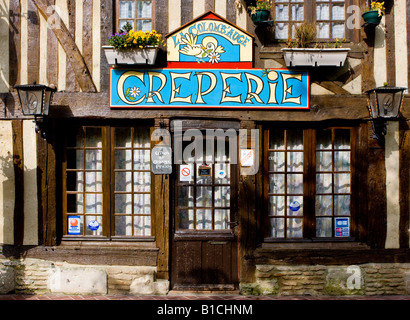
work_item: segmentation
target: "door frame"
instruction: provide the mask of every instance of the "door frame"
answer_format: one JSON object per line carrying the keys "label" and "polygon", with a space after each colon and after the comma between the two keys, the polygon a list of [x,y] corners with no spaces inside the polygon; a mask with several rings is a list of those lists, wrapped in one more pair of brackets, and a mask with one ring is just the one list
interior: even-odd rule
{"label": "door frame", "polygon": [[[239,285],[240,262],[239,257],[239,215],[238,199],[239,191],[239,164],[230,164],[231,173],[230,198],[231,203],[230,222],[236,222],[231,224],[229,232],[222,230],[219,232],[214,230],[201,232],[196,231],[192,232],[187,231],[182,234],[176,232],[176,208],[178,205],[177,193],[178,175],[176,168],[179,164],[173,163],[173,171],[169,183],[170,192],[169,225],[169,271],[170,289],[174,288],[176,267],[174,263],[175,245],[175,241],[188,240],[201,241],[218,244],[222,244],[226,241],[231,241],[232,245],[236,249],[232,249],[232,253],[233,267],[235,274],[232,273],[234,281],[228,285],[215,284],[212,288],[208,285],[199,285],[193,286],[193,289],[200,290],[229,290],[238,289]],[[180,128],[182,134],[189,129],[197,129],[203,132],[205,129],[221,129],[225,131],[229,129],[234,129],[237,133],[237,146],[239,146],[239,135],[240,121],[208,120],[194,120],[176,119],[170,122],[170,129],[172,141],[175,142],[175,128],[175,121],[181,121],[182,125]],[[176,146],[173,143],[172,150],[174,155]],[[239,150],[236,150],[237,160],[239,156]],[[212,163],[212,172],[214,169],[214,163]],[[212,187],[216,186],[213,180]],[[203,142],[205,145],[205,138]]]}

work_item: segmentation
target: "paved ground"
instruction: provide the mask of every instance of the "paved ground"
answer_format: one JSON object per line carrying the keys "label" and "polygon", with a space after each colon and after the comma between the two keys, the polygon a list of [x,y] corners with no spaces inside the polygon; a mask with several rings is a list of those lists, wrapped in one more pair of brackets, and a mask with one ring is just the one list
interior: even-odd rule
{"label": "paved ground", "polygon": [[171,292],[167,295],[143,295],[139,296],[127,295],[74,295],[52,294],[42,294],[30,295],[16,294],[0,295],[0,300],[84,300],[135,300],[158,301],[163,301],[176,300],[180,301],[187,300],[230,300],[235,301],[239,300],[246,301],[278,301],[301,300],[328,300],[361,301],[397,301],[401,300],[410,301],[410,295],[374,296],[247,296],[236,294],[193,293],[179,292]]}

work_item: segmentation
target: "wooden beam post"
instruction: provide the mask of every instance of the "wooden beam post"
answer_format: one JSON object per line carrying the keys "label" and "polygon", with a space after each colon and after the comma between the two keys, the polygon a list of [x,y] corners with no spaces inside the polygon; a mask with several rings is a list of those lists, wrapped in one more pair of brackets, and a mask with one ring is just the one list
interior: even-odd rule
{"label": "wooden beam post", "polygon": [[83,92],[97,92],[97,90],[91,76],[88,68],[76,44],[67,27],[56,11],[52,12],[48,9],[52,5],[46,0],[32,0],[41,15],[48,21],[55,20],[54,26],[51,28],[53,31],[57,39],[63,48],[72,67],[77,81]]}

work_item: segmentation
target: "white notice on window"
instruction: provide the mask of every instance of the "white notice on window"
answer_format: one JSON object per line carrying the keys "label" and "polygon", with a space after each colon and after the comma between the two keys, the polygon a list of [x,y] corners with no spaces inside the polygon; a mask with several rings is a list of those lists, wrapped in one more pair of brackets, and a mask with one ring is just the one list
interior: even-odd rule
{"label": "white notice on window", "polygon": [[192,167],[191,165],[180,165],[180,169],[179,171],[180,179],[178,179],[182,182],[189,182],[192,180],[192,176],[193,172]]}
{"label": "white notice on window", "polygon": [[240,160],[241,166],[245,167],[249,167],[253,166],[254,158],[254,150],[252,149],[241,149]]}

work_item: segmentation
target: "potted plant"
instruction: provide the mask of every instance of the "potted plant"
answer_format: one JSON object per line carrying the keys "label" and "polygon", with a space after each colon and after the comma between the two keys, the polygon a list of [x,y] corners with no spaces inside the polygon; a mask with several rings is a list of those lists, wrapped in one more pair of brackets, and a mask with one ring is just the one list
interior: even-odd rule
{"label": "potted plant", "polygon": [[316,34],[316,26],[313,24],[303,23],[295,29],[295,39],[288,39],[287,48],[283,48],[284,59],[287,67],[297,67],[301,66],[306,67],[315,67],[326,66],[341,67],[344,65],[347,55],[351,48],[342,48],[341,45],[346,39],[341,40],[337,38],[334,43],[328,42],[326,47],[315,44]]}
{"label": "potted plant", "polygon": [[257,0],[255,6],[248,6],[247,9],[252,20],[255,24],[268,20],[270,15],[270,10],[272,6],[271,1],[272,0]]}
{"label": "potted plant", "polygon": [[384,2],[382,2],[372,1],[370,7],[366,12],[362,14],[363,20],[364,18],[365,23],[369,24],[378,25],[380,22],[385,12]]}
{"label": "potted plant", "polygon": [[120,32],[111,35],[108,39],[108,45],[104,46],[103,47],[108,63],[112,65],[131,64],[146,64],[151,65],[155,64],[156,57],[159,49],[159,45],[163,43],[162,36],[154,30],[145,32],[141,31],[134,31],[131,26],[127,23]]}

